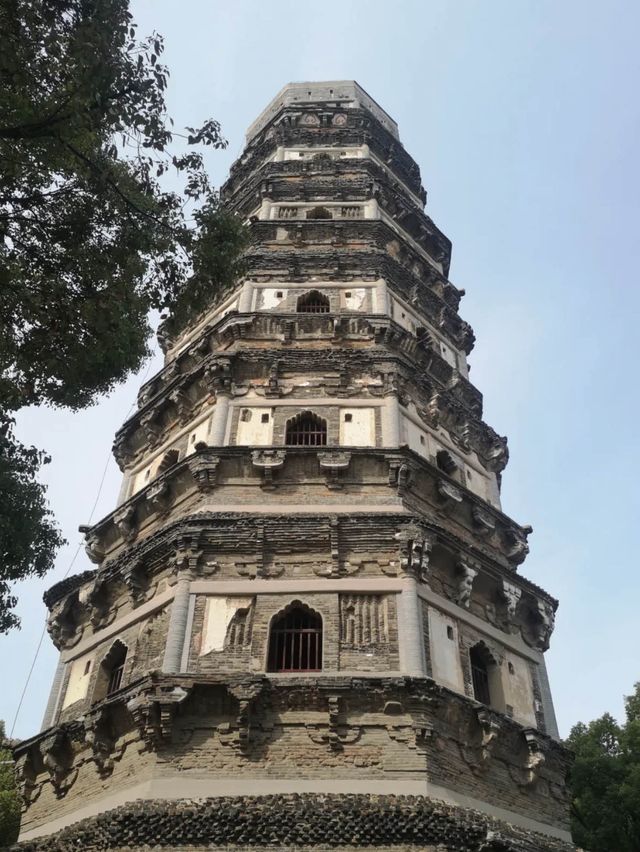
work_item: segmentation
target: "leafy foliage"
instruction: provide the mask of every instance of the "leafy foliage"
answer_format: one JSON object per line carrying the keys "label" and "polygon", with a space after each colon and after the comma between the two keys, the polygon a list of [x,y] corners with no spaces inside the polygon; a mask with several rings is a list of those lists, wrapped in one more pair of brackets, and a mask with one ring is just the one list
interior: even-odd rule
{"label": "leafy foliage", "polygon": [[[236,275],[244,236],[241,222],[220,209],[218,197],[209,184],[200,147],[223,148],[226,144],[215,120],[176,134],[164,103],[169,71],[160,61],[164,43],[158,34],[139,41],[126,0],[0,0],[0,229],[0,408],[7,423],[10,412],[28,404],[50,404],[77,409],[90,404],[140,366],[149,354],[149,310],[171,310],[174,333],[200,311],[217,287],[227,286]],[[20,530],[24,539],[17,577],[44,571],[56,542],[47,514],[42,486],[40,522],[34,512]],[[13,438],[2,449],[4,475],[9,478],[13,464],[14,499],[37,469],[37,451],[21,448]],[[181,193],[164,188],[169,172],[182,181]],[[34,508],[35,494],[18,498]],[[196,207],[190,220],[186,211]]]}
{"label": "leafy foliage", "polygon": [[6,848],[16,841],[18,835],[20,823],[20,800],[15,781],[12,755],[5,738],[4,723],[0,721],[0,849]]}
{"label": "leafy foliage", "polygon": [[640,847],[640,683],[636,683],[634,694],[625,698],[626,724],[619,725],[608,713],[588,724],[579,723],[572,728],[567,744],[575,753],[575,762],[570,776],[573,790],[572,813],[573,841],[593,852],[636,852]]}

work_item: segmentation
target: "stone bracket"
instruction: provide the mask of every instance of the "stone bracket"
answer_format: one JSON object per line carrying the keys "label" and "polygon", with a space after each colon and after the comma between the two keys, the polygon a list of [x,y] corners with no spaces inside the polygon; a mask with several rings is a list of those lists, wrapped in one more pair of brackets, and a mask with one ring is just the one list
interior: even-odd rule
{"label": "stone bracket", "polygon": [[343,487],[342,477],[349,467],[351,459],[351,453],[343,451],[333,450],[324,451],[318,452],[318,458],[320,469],[326,474],[326,479],[327,487],[331,489],[339,489]]}
{"label": "stone bracket", "polygon": [[273,490],[277,484],[274,480],[274,473],[282,468],[284,465],[286,454],[285,450],[263,449],[259,450],[253,450],[251,456],[252,465],[262,471],[262,480],[261,487],[265,490]]}

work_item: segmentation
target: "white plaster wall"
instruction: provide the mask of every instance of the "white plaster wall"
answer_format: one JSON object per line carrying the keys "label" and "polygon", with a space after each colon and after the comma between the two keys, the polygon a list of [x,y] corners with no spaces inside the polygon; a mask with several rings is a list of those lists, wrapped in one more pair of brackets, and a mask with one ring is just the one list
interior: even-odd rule
{"label": "white plaster wall", "polygon": [[282,153],[282,157],[285,161],[294,160],[309,160],[319,153],[328,153],[333,159],[350,158],[361,158],[366,157],[366,151],[361,147],[336,148],[334,147],[314,147],[312,148],[285,148]]}
{"label": "white plaster wall", "polygon": [[364,311],[366,308],[366,297],[368,288],[361,287],[359,288],[346,289],[340,292],[340,305],[343,309],[351,311]]}
{"label": "white plaster wall", "polygon": [[71,665],[70,673],[62,708],[63,709],[77,701],[85,698],[87,694],[90,679],[93,666],[92,654],[86,654],[74,660]]}
{"label": "white plaster wall", "polygon": [[211,597],[207,598],[205,609],[202,642],[200,650],[200,656],[210,652],[224,650],[224,643],[228,627],[237,610],[249,608],[253,601],[253,597]]}
{"label": "white plaster wall", "polygon": [[286,289],[281,287],[279,288],[260,288],[257,292],[257,304],[260,310],[275,310],[287,296]]}
{"label": "white plaster wall", "polygon": [[[535,726],[536,722],[531,674],[528,662],[516,654],[507,650],[502,667],[502,683],[505,703],[513,707],[513,718],[521,724]],[[513,669],[513,673],[510,672],[509,663]]]}
{"label": "white plaster wall", "polygon": [[[435,681],[457,692],[464,694],[464,681],[459,651],[457,623],[452,618],[429,606],[428,613],[430,650],[431,655],[432,675]],[[447,628],[451,629],[453,638],[449,638]]]}
{"label": "white plaster wall", "polygon": [[400,433],[400,437],[401,443],[407,444],[410,448],[425,458],[429,458],[429,438],[426,431],[421,429],[411,420],[403,414],[401,414]]}
{"label": "white plaster wall", "polygon": [[340,408],[340,444],[344,446],[375,446],[375,420],[373,408]]}
{"label": "white plaster wall", "polygon": [[202,441],[206,442],[210,423],[210,419],[207,418],[190,431],[187,443],[186,455],[192,454],[195,450],[195,445]]}
{"label": "white plaster wall", "polygon": [[[242,407],[240,410],[236,440],[236,444],[242,446],[251,446],[268,445],[272,444],[273,422],[272,409],[261,407]],[[266,422],[263,422],[263,418],[266,418]]]}

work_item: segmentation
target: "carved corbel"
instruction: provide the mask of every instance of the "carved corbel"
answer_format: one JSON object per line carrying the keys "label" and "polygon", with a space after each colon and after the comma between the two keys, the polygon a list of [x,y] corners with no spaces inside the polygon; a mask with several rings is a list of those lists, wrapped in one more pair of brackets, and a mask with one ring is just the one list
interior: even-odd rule
{"label": "carved corbel", "polygon": [[362,729],[358,727],[353,728],[344,720],[341,705],[341,698],[339,694],[330,693],[327,697],[328,724],[306,724],[307,734],[314,743],[326,745],[332,753],[343,751],[344,746],[356,743],[362,735]]}
{"label": "carved corbel", "polygon": [[[105,705],[92,714],[83,719],[84,727],[84,740],[90,746],[98,772],[101,777],[106,777],[112,773],[114,765],[114,752],[116,739],[111,719],[111,707]],[[119,758],[125,749],[122,749]]]}
{"label": "carved corbel", "polygon": [[68,734],[62,728],[56,728],[40,742],[40,750],[44,767],[48,773],[51,783],[58,798],[64,797],[75,781],[78,773],[77,768],[73,771],[73,751]]}
{"label": "carved corbel", "polygon": [[47,621],[47,629],[54,645],[59,650],[70,646],[76,634],[77,623],[75,615],[75,610],[78,603],[78,591],[70,594],[54,605]]}
{"label": "carved corbel", "polygon": [[506,603],[507,613],[507,618],[510,626],[515,624],[516,613],[522,594],[522,589],[503,578],[500,595]]}
{"label": "carved corbel", "polygon": [[91,532],[92,527],[85,525],[79,526],[79,531],[85,534],[85,552],[90,561],[95,564],[99,564],[104,560],[105,552],[100,538],[95,532]]}
{"label": "carved corbel", "polygon": [[136,725],[145,748],[149,750],[158,748],[162,743],[170,740],[173,727],[173,721],[179,705],[183,702],[189,693],[181,687],[175,686],[168,689],[163,689],[159,693],[150,695],[146,694],[137,695],[127,703],[127,709],[131,715]]}
{"label": "carved corbel", "polygon": [[497,740],[501,729],[501,722],[499,717],[488,709],[484,707],[476,709],[476,716],[481,730],[480,756],[482,763],[486,763],[492,755]]}
{"label": "carved corbel", "polygon": [[211,393],[230,392],[232,388],[232,363],[230,358],[224,358],[218,357],[204,365],[203,382],[207,390]]}
{"label": "carved corbel", "polygon": [[471,511],[474,527],[477,533],[482,536],[487,536],[494,532],[495,528],[495,522],[491,514],[478,505],[473,505]]}
{"label": "carved corbel", "polygon": [[192,533],[186,533],[177,537],[173,543],[174,549],[172,559],[174,573],[184,569],[185,570],[197,574],[203,554],[200,542],[201,537],[199,532]]}
{"label": "carved corbel", "polygon": [[388,457],[389,465],[389,485],[396,488],[399,496],[403,496],[409,488],[414,478],[414,472],[411,466],[401,457],[392,457]]}
{"label": "carved corbel", "polygon": [[440,409],[441,399],[440,394],[436,392],[431,395],[425,411],[425,419],[428,425],[429,425],[433,428],[438,428],[440,421]]}
{"label": "carved corbel", "polygon": [[89,617],[94,631],[106,626],[109,622],[109,615],[112,621],[116,616],[116,612],[110,613],[110,602],[108,592],[108,584],[104,577],[97,576],[94,580],[87,596],[87,602],[89,609]]}
{"label": "carved corbel", "polygon": [[134,607],[143,602],[148,588],[148,578],[146,568],[142,559],[138,557],[132,559],[122,567],[121,572],[122,579],[128,589],[131,601]]}
{"label": "carved corbel", "polygon": [[25,807],[31,804],[37,797],[34,793],[36,786],[37,772],[34,766],[33,748],[29,748],[27,751],[15,758],[14,771],[17,786],[21,796],[23,804]]}
{"label": "carved corbel", "polygon": [[524,767],[525,778],[524,783],[525,786],[531,786],[535,784],[539,777],[546,760],[540,737],[535,729],[525,729],[523,732],[525,738],[527,749],[527,758]]}
{"label": "carved corbel", "polygon": [[462,503],[463,499],[463,495],[460,489],[456,487],[453,483],[443,478],[438,480],[436,484],[437,497],[442,511],[446,513],[450,512],[456,507]]}
{"label": "carved corbel", "polygon": [[145,497],[152,511],[160,515],[164,515],[168,512],[170,505],[170,488],[166,479],[162,478],[157,480],[149,486],[145,493]]}
{"label": "carved corbel", "polygon": [[422,582],[428,585],[431,552],[436,540],[435,536],[419,526],[411,524],[405,527],[394,536],[402,545],[400,556],[400,565],[403,571],[414,576]]}
{"label": "carved corbel", "polygon": [[128,505],[117,511],[113,517],[113,522],[122,538],[129,543],[134,540],[137,534],[137,526],[135,522],[136,511],[134,506]]}
{"label": "carved corbel", "polygon": [[351,456],[350,452],[336,450],[318,451],[318,459],[321,470],[327,475],[326,483],[328,488],[333,489],[339,489],[343,487],[342,478],[343,474],[348,470],[350,464]]}
{"label": "carved corbel", "polygon": [[126,466],[132,462],[134,458],[134,455],[128,445],[128,439],[126,435],[118,435],[115,440],[112,447],[112,452],[120,470],[124,472]]}
{"label": "carved corbel", "polygon": [[150,447],[156,446],[160,441],[162,434],[162,427],[155,421],[156,411],[150,411],[141,417],[140,422],[141,428]]}
{"label": "carved corbel", "polygon": [[479,572],[478,564],[470,561],[466,558],[459,560],[457,564],[458,580],[456,603],[460,606],[468,609],[471,601],[473,583]]}
{"label": "carved corbel", "polygon": [[182,388],[178,388],[169,394],[169,399],[176,405],[178,413],[179,420],[183,423],[187,422],[193,410],[193,405],[192,401],[186,392]]}
{"label": "carved corbel", "polygon": [[534,615],[535,619],[534,634],[536,647],[543,652],[548,650],[551,636],[555,626],[555,611],[552,605],[546,601],[537,599],[536,602]]}
{"label": "carved corbel", "polygon": [[519,565],[524,561],[529,552],[529,546],[527,542],[527,536],[533,531],[529,525],[520,530],[510,529],[506,530],[504,534],[504,539],[506,550],[506,556],[510,563],[514,565]]}
{"label": "carved corbel", "polygon": [[199,442],[196,446],[197,452],[188,457],[188,464],[189,470],[195,481],[198,491],[207,492],[217,485],[218,470],[221,460],[219,456],[207,451],[205,443]]}
{"label": "carved corbel", "polygon": [[509,454],[506,437],[497,436],[491,445],[485,456],[487,469],[493,472],[498,473],[502,472],[505,468],[509,458]]}
{"label": "carved corbel", "polygon": [[261,487],[266,490],[273,490],[276,486],[274,479],[274,473],[283,467],[286,455],[286,450],[261,449],[252,451],[252,465],[262,471],[262,478]]}
{"label": "carved corbel", "polygon": [[253,706],[263,689],[263,682],[233,685],[228,687],[229,692],[238,702],[238,714],[236,718],[236,723],[238,731],[238,747],[241,752],[246,753],[250,748],[252,740],[252,712]]}

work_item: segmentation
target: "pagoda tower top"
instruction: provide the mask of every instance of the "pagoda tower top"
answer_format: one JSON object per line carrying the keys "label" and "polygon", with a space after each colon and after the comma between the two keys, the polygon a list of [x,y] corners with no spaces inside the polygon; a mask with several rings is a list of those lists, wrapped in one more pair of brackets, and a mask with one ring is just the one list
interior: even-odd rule
{"label": "pagoda tower top", "polygon": [[399,140],[398,126],[391,116],[354,80],[339,80],[337,81],[305,82],[290,82],[283,87],[249,127],[246,133],[247,145],[255,137],[282,108],[298,104],[303,105],[318,103],[330,103],[351,108],[364,108],[371,112],[386,130]]}

